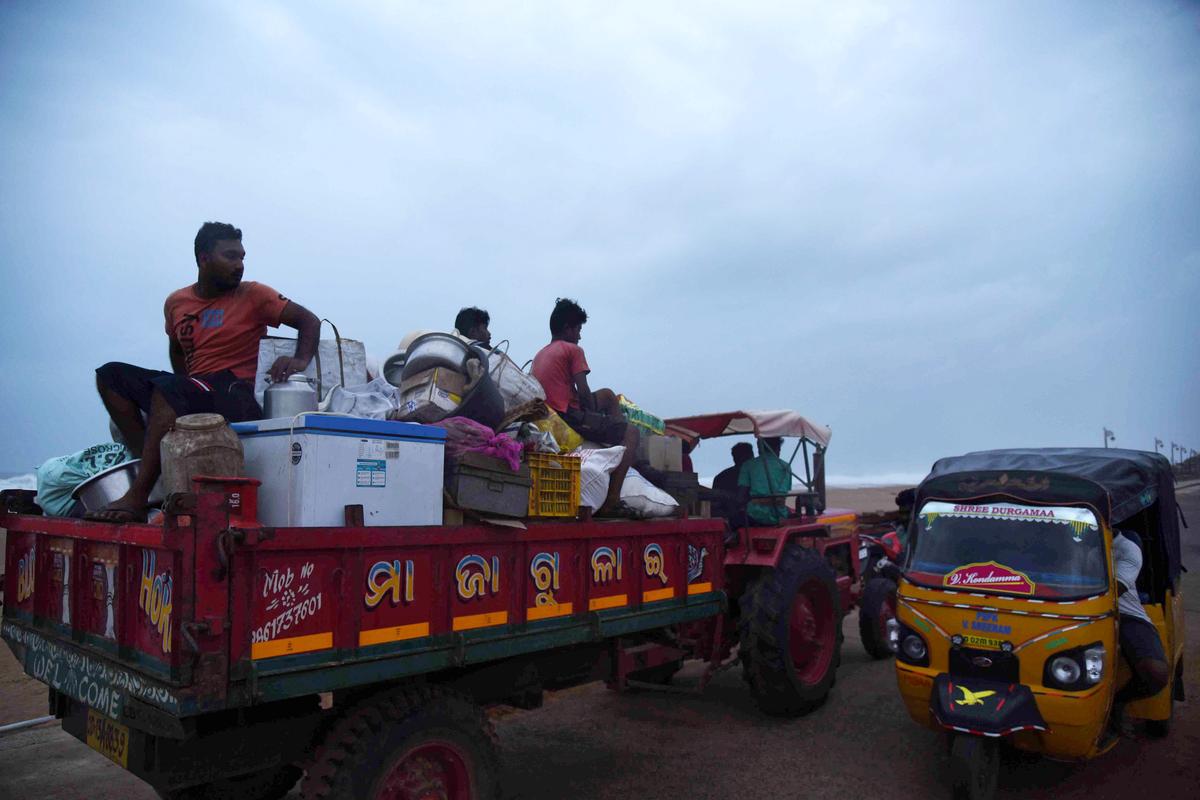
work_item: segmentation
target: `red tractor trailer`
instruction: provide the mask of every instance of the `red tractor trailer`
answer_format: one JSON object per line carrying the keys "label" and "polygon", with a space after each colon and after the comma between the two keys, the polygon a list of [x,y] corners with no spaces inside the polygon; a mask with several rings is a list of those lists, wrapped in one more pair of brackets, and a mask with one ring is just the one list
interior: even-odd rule
{"label": "red tractor trailer", "polygon": [[544,690],[603,678],[616,690],[665,682],[689,658],[706,662],[702,686],[719,670],[740,663],[758,705],[770,715],[800,715],[825,702],[838,667],[843,615],[858,601],[861,583],[857,515],[824,507],[823,460],[830,433],[790,412],[731,412],[668,421],[669,433],[691,439],[740,434],[794,437],[805,461],[796,514],[778,526],[732,529],[722,518],[530,521],[525,525],[266,527],[257,520],[258,481],[248,477],[197,477],[192,492],[169,496],[161,523],[116,525],[40,515],[29,492],[5,491],[0,525],[7,530],[2,635],[27,674],[49,686],[49,710],[69,733],[152,785],[164,797],[278,798],[297,784],[307,798],[493,798],[499,793],[496,749],[485,707],[496,704],[539,706]]}

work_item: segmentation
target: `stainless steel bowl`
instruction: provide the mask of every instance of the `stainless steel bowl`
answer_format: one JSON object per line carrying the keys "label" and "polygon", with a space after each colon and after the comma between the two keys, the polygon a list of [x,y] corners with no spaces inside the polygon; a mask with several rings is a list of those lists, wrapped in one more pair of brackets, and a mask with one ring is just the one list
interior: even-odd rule
{"label": "stainless steel bowl", "polygon": [[419,337],[410,344],[401,373],[401,378],[406,379],[426,370],[438,367],[445,367],[458,372],[465,372],[465,363],[470,358],[479,356],[474,355],[471,346],[454,335],[442,333],[429,333]]}
{"label": "stainless steel bowl", "polygon": [[[130,488],[140,468],[141,460],[135,459],[111,467],[91,477],[76,487],[72,493],[72,498],[79,501],[83,506],[85,511],[99,510],[123,496]],[[163,500],[160,480],[152,490],[149,502],[153,504]]]}

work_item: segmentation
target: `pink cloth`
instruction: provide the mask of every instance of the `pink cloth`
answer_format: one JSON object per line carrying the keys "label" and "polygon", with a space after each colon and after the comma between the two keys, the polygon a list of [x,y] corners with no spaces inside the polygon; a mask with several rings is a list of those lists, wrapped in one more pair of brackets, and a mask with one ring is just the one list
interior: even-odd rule
{"label": "pink cloth", "polygon": [[455,460],[465,452],[479,452],[492,457],[503,459],[515,473],[520,470],[523,445],[508,435],[495,433],[491,428],[464,417],[452,417],[432,424],[445,430],[447,435],[446,444],[446,456]]}
{"label": "pink cloth", "polygon": [[544,347],[534,356],[530,372],[541,385],[545,393],[547,405],[560,414],[566,412],[568,408],[580,408],[575,388],[574,375],[590,372],[583,349],[577,345],[563,340],[555,340]]}

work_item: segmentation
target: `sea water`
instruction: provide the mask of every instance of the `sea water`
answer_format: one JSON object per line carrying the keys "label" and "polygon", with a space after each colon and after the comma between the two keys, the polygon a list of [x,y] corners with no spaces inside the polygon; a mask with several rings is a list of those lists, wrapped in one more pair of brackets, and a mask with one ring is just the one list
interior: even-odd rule
{"label": "sea water", "polygon": [[27,489],[31,490],[36,489],[36,476],[32,473],[22,474],[4,473],[0,473],[0,490],[11,489]]}

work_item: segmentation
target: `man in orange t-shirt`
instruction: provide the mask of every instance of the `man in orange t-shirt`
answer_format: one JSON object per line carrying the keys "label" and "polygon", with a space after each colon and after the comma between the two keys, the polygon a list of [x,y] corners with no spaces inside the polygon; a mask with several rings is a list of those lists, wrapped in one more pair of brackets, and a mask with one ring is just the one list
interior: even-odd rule
{"label": "man in orange t-shirt", "polygon": [[97,385],[102,401],[129,448],[143,457],[139,472],[129,492],[103,509],[87,514],[90,519],[119,523],[144,519],[149,495],[160,472],[159,444],[178,416],[206,412],[219,413],[231,422],[262,418],[253,390],[260,342],[269,326],[287,325],[298,331],[295,357],[280,357],[270,368],[271,379],[277,382],[306,369],[318,342],[320,323],[315,315],[266,285],[242,280],[245,253],[239,229],[225,223],[206,222],[198,232],[193,246],[198,269],[198,282],[171,293],[164,305],[165,327],[169,342],[169,357],[174,372],[153,370],[119,362],[108,363],[97,369]]}
{"label": "man in orange t-shirt", "polygon": [[559,298],[550,317],[552,340],[535,355],[530,371],[545,391],[547,405],[560,415],[583,439],[604,444],[625,446],[624,455],[610,476],[609,491],[601,511],[615,511],[620,504],[620,491],[626,475],[636,456],[639,436],[635,427],[627,423],[616,393],[610,389],[590,390],[587,379],[590,370],[583,350],[579,345],[582,327],[587,321],[587,312],[573,300]]}

